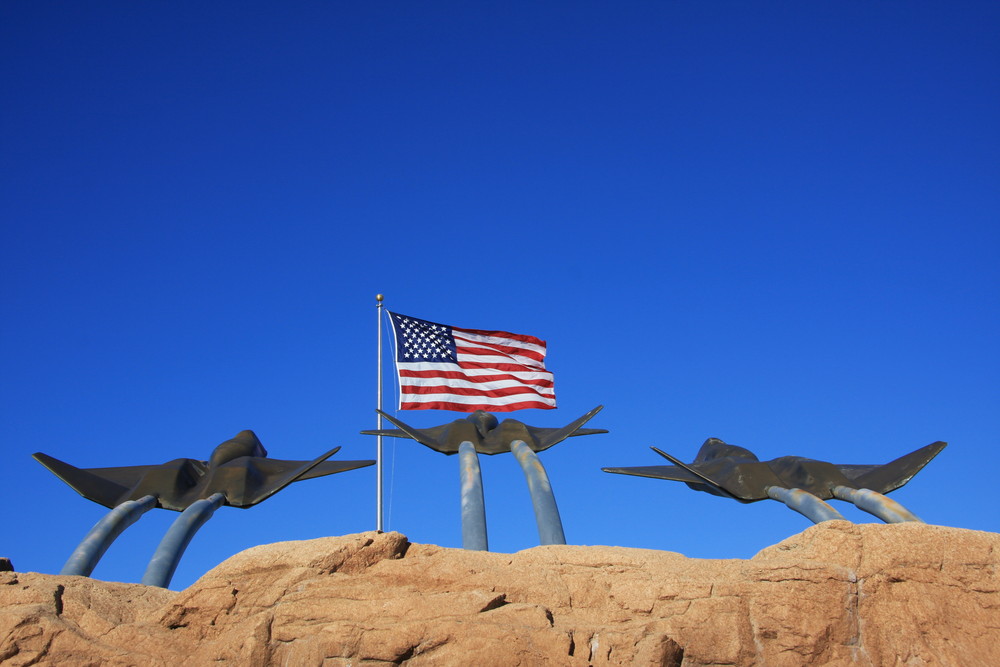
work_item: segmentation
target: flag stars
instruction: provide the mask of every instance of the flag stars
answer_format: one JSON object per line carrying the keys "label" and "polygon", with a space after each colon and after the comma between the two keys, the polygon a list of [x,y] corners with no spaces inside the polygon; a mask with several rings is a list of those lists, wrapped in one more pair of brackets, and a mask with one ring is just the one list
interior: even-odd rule
{"label": "flag stars", "polygon": [[455,353],[455,342],[451,335],[451,331],[449,327],[411,318],[393,315],[398,338],[397,342],[399,359],[411,362],[445,362],[457,363],[457,357]]}

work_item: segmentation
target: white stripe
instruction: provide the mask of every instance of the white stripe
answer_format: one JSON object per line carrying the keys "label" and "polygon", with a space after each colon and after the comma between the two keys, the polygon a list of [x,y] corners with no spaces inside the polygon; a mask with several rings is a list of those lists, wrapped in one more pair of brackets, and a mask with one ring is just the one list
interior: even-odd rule
{"label": "white stripe", "polygon": [[512,388],[523,388],[539,394],[554,396],[554,388],[529,385],[515,381],[484,382],[480,383],[450,379],[445,380],[434,378],[403,378],[401,388],[405,391],[410,387],[447,387],[441,389],[439,393],[448,393],[448,389],[455,387],[472,389],[485,392],[493,390]]}
{"label": "white stripe", "polygon": [[458,351],[456,357],[461,362],[468,362],[486,364],[515,364],[534,369],[545,369],[544,363],[533,359],[517,356],[518,357],[505,355],[501,356],[474,354],[469,354]]}
{"label": "white stripe", "polygon": [[[501,351],[489,350],[495,354],[471,353],[463,351],[462,348],[457,348],[456,353],[458,361],[466,361],[482,363],[514,363],[534,368],[545,369],[544,362],[530,357],[509,354]],[[480,350],[485,350],[490,348],[476,348]]]}
{"label": "white stripe", "polygon": [[491,336],[471,333],[452,329],[453,336],[457,339],[463,339],[474,343],[489,344],[495,344],[519,348],[536,352],[544,356],[546,353],[546,346],[529,343],[515,339],[497,336]]}
{"label": "white stripe", "polygon": [[400,402],[411,403],[449,402],[463,404],[480,404],[505,405],[521,402],[530,401],[540,402],[549,405],[555,406],[555,399],[527,394],[499,397],[464,396],[447,394],[425,394],[415,395],[405,394]]}
{"label": "white stripe", "polygon": [[[499,374],[511,375],[517,378],[529,380],[538,379],[553,380],[553,372],[545,371],[510,371],[495,369],[464,369],[453,363],[421,362],[396,362],[398,370],[423,371],[437,371],[458,372],[468,376],[494,375]],[[402,378],[405,380],[414,378]]]}

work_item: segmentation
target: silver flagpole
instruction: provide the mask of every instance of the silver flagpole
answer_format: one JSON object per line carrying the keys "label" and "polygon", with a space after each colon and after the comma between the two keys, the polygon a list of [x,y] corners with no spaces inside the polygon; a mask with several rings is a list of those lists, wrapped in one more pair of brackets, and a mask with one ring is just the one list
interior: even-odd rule
{"label": "silver flagpole", "polygon": [[[377,421],[377,428],[380,432],[382,428],[383,390],[382,353],[382,329],[381,325],[382,319],[381,315],[383,308],[383,294],[376,294],[377,303],[378,333],[378,359],[377,402],[378,406]],[[383,529],[383,439],[381,433],[377,437],[377,475],[376,530],[381,533]]]}

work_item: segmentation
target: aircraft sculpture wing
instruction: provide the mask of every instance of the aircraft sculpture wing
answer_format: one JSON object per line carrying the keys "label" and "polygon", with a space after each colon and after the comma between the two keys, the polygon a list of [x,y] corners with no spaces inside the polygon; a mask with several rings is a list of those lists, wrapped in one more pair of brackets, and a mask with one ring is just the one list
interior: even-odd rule
{"label": "aircraft sculpture wing", "polygon": [[417,429],[386,413],[378,410],[383,417],[399,428],[397,429],[369,430],[361,431],[362,434],[370,434],[413,439],[422,444],[434,450],[447,455],[453,455],[458,453],[460,442],[469,441],[477,445],[481,442],[481,437],[472,422],[465,419],[456,420],[439,426],[423,429]]}
{"label": "aircraft sculpture wing", "polygon": [[[637,475],[682,482],[702,488],[697,489],[705,491],[744,502],[748,502],[752,499],[739,497],[717,481],[708,476],[698,469],[698,464],[688,465],[655,447],[650,448],[676,465],[670,466],[650,466],[634,468],[602,468],[603,471]],[[631,472],[640,470],[644,472]]]}
{"label": "aircraft sculpture wing", "polygon": [[247,496],[245,503],[239,506],[247,507],[257,504],[269,498],[296,481],[307,479],[372,465],[376,461],[354,461],[332,462],[330,466],[317,470],[325,460],[340,450],[340,447],[336,447],[311,461],[289,461],[257,457],[248,457],[247,465],[254,467],[264,481],[256,492]]}
{"label": "aircraft sculpture wing", "polygon": [[397,429],[363,430],[360,434],[373,435],[381,435],[389,437],[410,438],[436,450],[440,450],[440,444],[452,423],[424,429],[417,429],[380,410],[376,411],[397,427]]}
{"label": "aircraft sculpture wing", "polygon": [[81,469],[40,452],[33,454],[34,458],[82,496],[106,507],[112,508],[119,504],[125,495],[152,469],[159,466],[135,466],[112,468],[101,468]]}
{"label": "aircraft sculpture wing", "polygon": [[[308,471],[298,476],[295,481],[315,478],[374,465],[376,460],[330,461],[324,460]],[[311,462],[294,460],[290,461],[266,458],[255,461],[255,466],[270,475],[280,476],[296,470]]]}
{"label": "aircraft sculpture wing", "polygon": [[583,428],[578,428],[575,432],[571,433],[566,437],[571,437],[584,435],[599,434],[609,433],[609,430],[605,429]]}
{"label": "aircraft sculpture wing", "polygon": [[602,471],[612,473],[630,475],[650,478],[661,479],[697,484],[703,483],[701,479],[687,471],[676,466],[662,466],[614,467],[602,467]]}
{"label": "aircraft sculpture wing", "polygon": [[546,449],[572,436],[607,433],[607,429],[583,429],[582,426],[603,409],[603,405],[600,405],[562,428],[549,428],[526,426],[528,431],[538,444],[538,451]]}
{"label": "aircraft sculpture wing", "polygon": [[861,476],[874,470],[879,467],[877,464],[867,465],[840,464],[836,466],[842,473],[846,477],[850,480],[853,480]]}
{"label": "aircraft sculpture wing", "polygon": [[946,447],[947,443],[939,441],[923,447],[883,465],[861,466],[844,465],[839,467],[844,474],[849,479],[859,488],[866,488],[884,494],[899,488],[904,485]]}
{"label": "aircraft sculpture wing", "polygon": [[370,429],[361,431],[358,433],[365,435],[381,435],[385,437],[390,437],[411,439],[410,435],[400,429]]}

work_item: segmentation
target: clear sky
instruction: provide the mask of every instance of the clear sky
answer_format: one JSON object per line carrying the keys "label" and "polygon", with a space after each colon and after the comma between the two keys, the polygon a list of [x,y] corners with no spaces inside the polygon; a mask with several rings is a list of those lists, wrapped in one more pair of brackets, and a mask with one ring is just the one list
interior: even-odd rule
{"label": "clear sky", "polygon": [[[82,498],[30,458],[38,450],[85,468],[156,463],[180,457],[206,459],[217,443],[252,428],[275,458],[310,459],[339,444],[338,459],[374,459],[375,439],[357,432],[375,426],[377,292],[394,311],[452,325],[532,334],[546,340],[560,408],[510,414],[534,426],[562,426],[600,403],[606,409],[590,423],[611,433],[571,439],[543,453],[570,542],[664,549],[696,557],[746,557],[811,525],[775,501],[742,505],[671,482],[605,474],[601,466],[658,465],[651,444],[688,461],[711,435],[749,448],[765,459],[793,453],[843,463],[883,463],[938,439],[950,446],[894,497],[931,523],[998,532],[996,451],[1000,440],[1000,261],[1000,5],[994,2],[86,2],[0,3],[0,435],[4,524],[0,550],[19,570],[57,573],[75,545],[106,510]],[[249,511],[222,507],[190,545],[171,587],[184,587],[227,556],[258,544],[374,529],[375,471],[369,468],[299,483]],[[386,524],[417,542],[460,547],[458,462],[404,439],[386,442]],[[538,536],[523,476],[511,455],[482,457],[491,548],[505,553],[535,546]],[[136,582],[176,513],[155,509],[118,539],[94,573],[99,578]],[[461,413],[418,411],[398,415],[419,428],[451,421]],[[864,523],[875,518],[837,501],[846,517]],[[396,399],[387,363],[386,407]]]}

